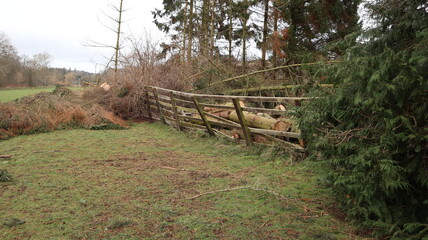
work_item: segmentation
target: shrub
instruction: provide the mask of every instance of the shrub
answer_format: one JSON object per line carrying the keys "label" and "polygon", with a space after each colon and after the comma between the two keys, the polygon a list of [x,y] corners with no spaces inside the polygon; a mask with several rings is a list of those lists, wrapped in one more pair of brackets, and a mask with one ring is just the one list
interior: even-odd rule
{"label": "shrub", "polygon": [[12,180],[13,179],[11,174],[5,169],[0,169],[0,182],[11,182]]}

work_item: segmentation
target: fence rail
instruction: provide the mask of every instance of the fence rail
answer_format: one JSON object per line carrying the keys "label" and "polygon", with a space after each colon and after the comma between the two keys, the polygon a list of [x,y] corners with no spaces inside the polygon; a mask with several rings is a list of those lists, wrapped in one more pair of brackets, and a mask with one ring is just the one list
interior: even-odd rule
{"label": "fence rail", "polygon": [[[192,129],[204,129],[211,135],[221,134],[225,135],[221,130],[238,130],[242,135],[247,145],[253,145],[256,136],[260,136],[269,141],[287,148],[290,148],[297,151],[305,151],[300,132],[281,131],[257,128],[249,126],[244,115],[249,112],[257,114],[266,114],[285,115],[291,112],[288,110],[280,110],[264,106],[273,104],[300,105],[301,101],[309,100],[311,98],[301,97],[262,97],[246,96],[216,95],[196,94],[177,91],[156,87],[149,86],[145,88],[144,100],[147,111],[147,117],[151,120],[158,120],[179,130]],[[223,117],[212,114],[206,110],[210,108],[222,109],[236,112],[239,121],[235,122]],[[241,106],[240,101],[249,103],[253,106]]]}

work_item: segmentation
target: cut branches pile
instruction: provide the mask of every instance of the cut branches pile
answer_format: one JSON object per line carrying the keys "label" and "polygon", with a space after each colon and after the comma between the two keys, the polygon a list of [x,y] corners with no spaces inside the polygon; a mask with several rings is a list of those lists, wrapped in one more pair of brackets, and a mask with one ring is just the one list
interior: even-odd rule
{"label": "cut branches pile", "polygon": [[127,127],[127,123],[113,113],[106,110],[98,104],[84,101],[77,95],[70,91],[63,89],[57,89],[51,93],[41,93],[23,98],[17,102],[5,103],[0,103],[0,139],[6,139],[18,135],[35,133],[52,131],[58,129],[84,128],[93,129],[100,129],[113,128],[118,129]]}

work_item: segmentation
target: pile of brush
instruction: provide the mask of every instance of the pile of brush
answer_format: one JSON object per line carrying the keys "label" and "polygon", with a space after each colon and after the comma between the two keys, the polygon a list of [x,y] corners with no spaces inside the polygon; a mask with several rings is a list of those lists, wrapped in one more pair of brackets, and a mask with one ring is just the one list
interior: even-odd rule
{"label": "pile of brush", "polygon": [[31,96],[25,97],[16,102],[6,103],[0,103],[0,139],[4,139],[18,135],[45,132],[52,131],[58,129],[85,128],[93,129],[108,128],[127,128],[126,122],[97,103],[86,100],[80,96],[65,88],[57,88],[51,93],[44,92]]}

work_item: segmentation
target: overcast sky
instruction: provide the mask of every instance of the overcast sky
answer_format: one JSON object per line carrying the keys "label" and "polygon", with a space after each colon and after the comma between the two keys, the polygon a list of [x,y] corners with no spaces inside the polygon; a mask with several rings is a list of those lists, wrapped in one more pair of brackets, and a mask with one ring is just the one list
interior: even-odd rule
{"label": "overcast sky", "polygon": [[[103,56],[111,56],[113,50],[85,47],[84,43],[91,39],[98,42],[114,45],[116,36],[112,31],[107,29],[103,24],[115,28],[116,26],[106,17],[105,13],[117,16],[108,7],[109,3],[118,5],[120,1],[115,0],[0,0],[0,31],[5,33],[21,55],[31,56],[38,53],[48,52],[53,58],[50,67],[62,67],[93,72],[102,70],[106,61]],[[163,34],[159,32],[153,22],[151,11],[162,6],[162,0],[124,0],[124,9],[128,9],[123,16],[124,20],[123,31],[124,35],[142,36],[147,32],[156,40],[162,39]]]}

